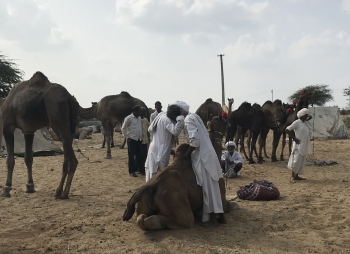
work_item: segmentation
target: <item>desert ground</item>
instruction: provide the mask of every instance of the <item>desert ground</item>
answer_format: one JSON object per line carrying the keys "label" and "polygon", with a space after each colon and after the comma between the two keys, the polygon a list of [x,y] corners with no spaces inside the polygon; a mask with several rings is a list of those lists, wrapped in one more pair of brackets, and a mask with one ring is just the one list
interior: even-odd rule
{"label": "desert ground", "polygon": [[[33,175],[37,192],[32,194],[25,193],[25,185],[27,178],[26,168],[23,158],[17,157],[14,172],[12,198],[0,198],[0,254],[23,253],[249,253],[350,253],[350,192],[349,184],[350,154],[350,140],[314,140],[314,159],[338,161],[338,165],[328,166],[307,166],[303,175],[307,180],[294,183],[290,183],[290,172],[286,167],[286,160],[273,163],[268,161],[263,164],[243,165],[241,178],[227,180],[227,200],[236,197],[237,187],[251,183],[254,179],[271,181],[279,188],[281,195],[280,200],[267,202],[235,200],[239,208],[226,214],[227,224],[214,228],[204,228],[197,223],[193,229],[175,230],[165,230],[149,232],[142,231],[135,223],[135,215],[129,222],[122,222],[122,216],[131,195],[146,181],[142,175],[136,178],[129,176],[127,168],[127,149],[112,148],[112,159],[108,160],[104,159],[106,150],[101,148],[102,134],[93,134],[92,139],[78,141],[78,145],[84,155],[77,152],[78,146],[74,146],[79,163],[71,189],[70,200],[55,200],[53,194],[59,183],[63,159],[63,155],[34,158]],[[6,182],[6,158],[0,158],[0,187]],[[122,136],[118,133],[114,133],[117,146],[121,144]],[[268,153],[271,153],[272,134],[268,136]],[[182,137],[179,142],[185,142]]]}

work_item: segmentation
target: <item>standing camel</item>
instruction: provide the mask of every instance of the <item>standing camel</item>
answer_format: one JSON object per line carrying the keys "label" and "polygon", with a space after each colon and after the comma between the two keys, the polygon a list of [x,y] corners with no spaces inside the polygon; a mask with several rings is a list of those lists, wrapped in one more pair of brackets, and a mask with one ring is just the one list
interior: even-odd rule
{"label": "standing camel", "polygon": [[[15,84],[8,95],[2,106],[4,135],[7,147],[7,168],[8,170],[6,183],[3,187],[1,196],[6,197],[10,197],[10,192],[12,188],[12,176],[15,163],[14,156],[14,132],[16,128],[21,129],[24,134],[25,144],[25,163],[27,167],[28,177],[28,182],[26,185],[26,192],[31,193],[35,192],[34,183],[32,176],[33,153],[32,149],[34,134],[36,130],[50,125],[59,136],[62,142],[64,153],[64,158],[62,176],[60,183],[55,193],[55,198],[67,199],[69,194],[70,189],[74,174],[78,164],[72,145],[73,135],[77,121],[79,105],[75,98],[61,85],[50,82],[44,74],[40,72],[36,72],[29,80]],[[62,189],[66,180],[66,184],[64,190]]]}
{"label": "standing camel", "polygon": [[[110,95],[103,98],[95,105],[89,108],[80,108],[79,116],[84,119],[88,119],[96,117],[101,121],[104,129],[104,133],[107,146],[107,153],[105,157],[107,159],[111,159],[111,136],[113,128],[113,125],[123,121],[125,117],[131,114],[133,106],[138,105],[146,109],[148,108],[143,101],[133,97],[127,92],[121,92],[120,94],[114,95]],[[149,119],[149,115],[147,109],[146,111],[147,115],[146,118]]]}
{"label": "standing camel", "polygon": [[[251,146],[249,152],[249,164],[255,163],[252,157],[253,150],[256,152],[256,142],[259,135],[263,127],[271,128],[276,128],[277,122],[272,121],[267,118],[264,113],[258,105],[253,107],[249,102],[243,102],[238,109],[232,112],[229,117],[229,126],[226,138],[226,142],[233,139],[236,133],[238,125],[242,127],[241,138],[241,145],[244,141],[244,137],[247,130],[251,131],[253,136]],[[245,154],[245,150],[243,149],[243,150]]]}
{"label": "standing camel", "polygon": [[200,117],[205,125],[206,127],[211,115],[213,116],[217,116],[222,114],[223,110],[221,106],[218,102],[214,102],[211,98],[208,98],[197,110],[195,113]]}
{"label": "standing camel", "polygon": [[1,108],[3,103],[5,99],[4,98],[0,98],[0,152],[4,151],[3,150],[1,145],[2,145],[3,129],[3,123],[2,112]]}

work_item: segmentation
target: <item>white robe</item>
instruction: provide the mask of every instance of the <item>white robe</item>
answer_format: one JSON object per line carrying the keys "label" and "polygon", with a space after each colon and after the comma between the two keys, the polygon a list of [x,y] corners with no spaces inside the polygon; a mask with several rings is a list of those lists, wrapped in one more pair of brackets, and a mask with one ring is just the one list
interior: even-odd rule
{"label": "white robe", "polygon": [[240,175],[240,171],[236,174],[234,171],[234,169],[238,163],[244,163],[244,161],[242,157],[239,152],[235,151],[234,151],[232,155],[228,152],[230,151],[226,151],[222,153],[221,160],[224,161],[227,159],[232,162],[234,162],[234,163],[230,165],[226,162],[225,163],[225,168],[227,171],[225,175],[226,177],[226,174],[228,178],[234,177]]}
{"label": "white robe", "polygon": [[306,159],[305,156],[312,153],[311,143],[310,141],[311,137],[310,135],[310,131],[305,123],[299,119],[295,121],[289,126],[286,128],[290,131],[294,131],[295,133],[296,138],[300,140],[300,144],[296,144],[294,140],[292,148],[292,152],[289,159],[287,167],[297,174],[303,174],[304,172],[305,163]]}
{"label": "white robe", "polygon": [[146,183],[155,174],[161,169],[166,167],[169,162],[172,145],[172,136],[179,136],[184,126],[184,120],[183,116],[179,116],[176,123],[167,117],[165,113],[160,113],[151,124],[148,130],[153,136],[152,140],[149,146],[147,157],[145,164],[146,178]]}
{"label": "white robe", "polygon": [[223,209],[218,179],[223,177],[221,166],[209,137],[208,131],[200,117],[198,115],[189,113],[185,119],[185,137],[190,146],[197,148],[191,153],[192,166],[195,173],[198,185],[202,186],[203,196],[203,207],[202,222],[209,221],[210,217],[210,213],[223,213]]}

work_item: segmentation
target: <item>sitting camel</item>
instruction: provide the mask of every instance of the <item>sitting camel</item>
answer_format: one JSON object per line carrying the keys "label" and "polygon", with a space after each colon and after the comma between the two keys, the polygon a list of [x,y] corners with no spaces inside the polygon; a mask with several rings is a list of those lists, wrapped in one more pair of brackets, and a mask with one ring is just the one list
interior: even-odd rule
{"label": "sitting camel", "polygon": [[[124,222],[130,220],[135,212],[135,206],[137,202],[136,216],[137,214],[137,225],[144,230],[171,229],[175,229],[194,228],[195,216],[199,215],[203,205],[203,197],[202,188],[197,185],[196,177],[192,167],[191,158],[183,158],[189,146],[188,144],[181,144],[176,151],[176,156],[173,163],[169,166],[162,170],[153,177],[134,194],[128,202],[123,217]],[[224,212],[229,212],[229,205],[224,206]],[[228,201],[225,199],[223,203]]]}
{"label": "sitting camel", "polygon": [[[40,72],[36,72],[29,81],[20,82],[14,85],[7,97],[2,106],[3,120],[3,132],[7,147],[7,166],[8,170],[6,183],[3,187],[1,196],[6,197],[10,197],[10,192],[12,188],[12,176],[15,163],[14,156],[14,132],[16,128],[21,129],[24,134],[25,144],[25,163],[27,167],[28,177],[28,182],[26,188],[26,193],[31,193],[35,192],[34,183],[32,176],[33,154],[32,148],[34,135],[34,132],[39,129],[50,125],[59,136],[62,142],[64,153],[64,158],[62,176],[60,183],[55,193],[56,198],[67,199],[69,194],[71,185],[78,162],[72,147],[72,142],[78,115],[79,105],[75,98],[61,85],[50,82],[46,76]],[[65,187],[63,191],[65,181],[66,183]]]}
{"label": "sitting camel", "polygon": [[199,107],[195,113],[200,117],[205,125],[206,127],[210,116],[210,115],[215,116],[221,115],[223,111],[223,110],[221,106],[218,102],[214,102],[211,98],[209,98]]}
{"label": "sitting camel", "polygon": [[[104,134],[107,146],[107,153],[105,157],[107,159],[111,159],[111,137],[113,134],[113,126],[119,122],[123,121],[125,117],[131,114],[133,106],[138,105],[147,109],[148,108],[142,100],[132,97],[129,93],[125,92],[121,92],[120,94],[114,95],[110,95],[103,98],[96,104],[89,108],[80,108],[79,116],[84,119],[98,118],[102,123],[104,130]],[[147,116],[145,117],[149,120],[148,110],[146,110]]]}

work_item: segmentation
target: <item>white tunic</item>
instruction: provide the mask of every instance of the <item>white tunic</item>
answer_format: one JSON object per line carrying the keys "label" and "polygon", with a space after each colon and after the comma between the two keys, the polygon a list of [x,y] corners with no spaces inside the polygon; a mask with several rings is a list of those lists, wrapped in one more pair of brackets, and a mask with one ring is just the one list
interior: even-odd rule
{"label": "white tunic", "polygon": [[185,119],[185,127],[184,131],[186,140],[191,146],[196,148],[191,155],[193,169],[196,175],[197,183],[198,185],[202,186],[203,196],[203,210],[202,221],[204,222],[210,220],[210,213],[223,213],[223,210],[218,179],[223,177],[219,160],[210,140],[208,132],[202,120],[198,115],[189,113]]}
{"label": "white tunic", "polygon": [[[149,132],[152,132],[152,141],[150,144],[145,164],[146,174],[146,182],[151,178],[153,174],[157,173],[158,170],[166,167],[169,162],[172,144],[172,137],[180,134],[184,126],[184,120],[183,116],[179,116],[175,124],[171,119],[167,117],[165,113],[160,113],[157,117],[151,124],[149,128]],[[154,127],[156,124],[155,130],[154,132]]]}
{"label": "white tunic", "polygon": [[162,112],[162,111],[158,113],[157,109],[156,111],[151,114],[150,117],[150,123],[152,123],[154,119],[158,116],[158,114]]}
{"label": "white tunic", "polygon": [[310,131],[304,122],[299,119],[295,121],[292,124],[286,128],[290,131],[294,131],[295,133],[296,138],[300,140],[300,144],[296,144],[293,140],[292,152],[289,159],[287,167],[297,174],[303,174],[304,172],[305,162],[306,160],[305,155],[313,153],[312,152],[312,151],[310,139]]}
{"label": "white tunic", "polygon": [[[225,168],[227,171],[226,173],[228,178],[233,177],[236,175],[234,171],[235,166],[239,163],[244,163],[244,161],[240,153],[234,150],[233,154],[231,155],[228,150],[222,153],[221,160],[224,161],[227,159],[232,162],[234,162],[233,164],[229,165],[229,164],[225,162]],[[236,174],[239,175],[240,175],[240,171]]]}

